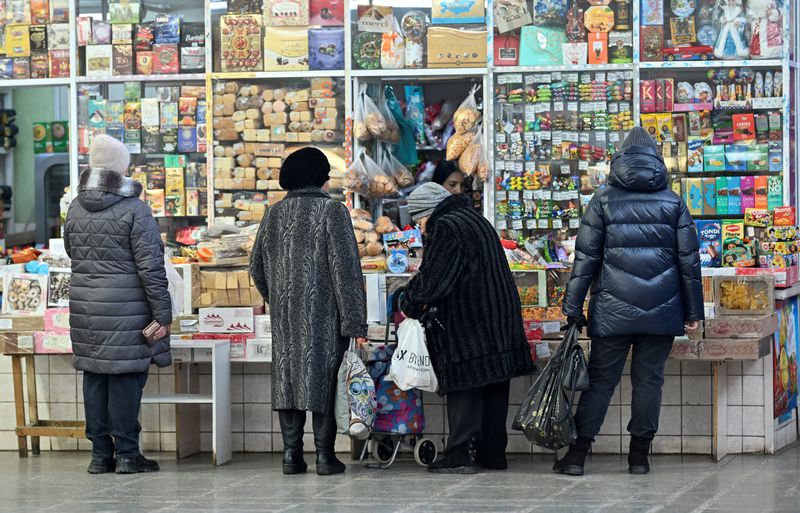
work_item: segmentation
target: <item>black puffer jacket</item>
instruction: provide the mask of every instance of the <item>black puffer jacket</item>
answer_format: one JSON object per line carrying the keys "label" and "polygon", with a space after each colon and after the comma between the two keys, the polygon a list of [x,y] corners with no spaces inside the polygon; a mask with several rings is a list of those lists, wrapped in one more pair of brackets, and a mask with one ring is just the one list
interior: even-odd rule
{"label": "black puffer jacket", "polygon": [[632,334],[675,336],[684,334],[684,322],[704,319],[700,263],[695,225],[683,200],[668,189],[665,164],[655,149],[641,146],[631,146],[615,154],[612,160],[609,186],[596,193],[583,217],[576,244],[575,263],[565,296],[563,310],[566,315],[577,317],[582,313],[585,296],[591,287],[589,310],[589,336],[602,338]]}
{"label": "black puffer jacket", "polygon": [[532,372],[533,367],[522,321],[519,295],[498,236],[490,223],[473,208],[466,195],[448,197],[435,209],[427,224],[428,235],[420,272],[411,281],[402,297],[401,309],[412,318],[420,318],[424,305],[437,308],[437,322],[426,331],[427,345],[442,394],[481,387]]}
{"label": "black puffer jacket", "polygon": [[117,173],[103,170],[92,170],[81,173],[78,198],[71,203],[67,217],[64,236],[66,250],[72,260],[72,276],[70,290],[70,324],[75,368],[99,374],[119,374],[146,371],[152,361],[160,367],[171,364],[169,337],[149,346],[141,332],[153,319],[165,326],[172,322],[171,303],[164,264],[164,251],[158,227],[148,206],[139,199],[142,189],[140,184]]}

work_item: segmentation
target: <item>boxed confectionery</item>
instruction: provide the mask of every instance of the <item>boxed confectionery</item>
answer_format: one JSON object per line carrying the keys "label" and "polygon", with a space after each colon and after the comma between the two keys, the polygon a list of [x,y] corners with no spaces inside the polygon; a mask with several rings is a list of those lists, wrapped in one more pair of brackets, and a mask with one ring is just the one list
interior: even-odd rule
{"label": "boxed confectionery", "polygon": [[218,306],[253,306],[263,304],[263,299],[254,284],[251,277],[246,269],[224,269],[218,270],[199,270],[199,281],[200,285],[199,296],[193,298],[195,307]]}
{"label": "boxed confectionery", "polygon": [[41,331],[33,333],[35,353],[40,354],[68,354],[72,353],[72,348],[71,339],[69,331],[63,330],[59,331]]}
{"label": "boxed confectionery", "polygon": [[253,308],[227,308],[213,307],[211,308],[200,308],[199,314],[200,325],[198,330],[202,333],[230,333],[237,334],[253,332]]}
{"label": "boxed confectionery", "polygon": [[429,68],[453,67],[482,67],[486,65],[487,59],[487,32],[483,30],[464,30],[445,27],[430,27],[427,33],[428,49],[428,64]]}
{"label": "boxed confectionery", "polygon": [[27,331],[4,332],[0,331],[0,351],[3,354],[27,354],[34,353],[34,341],[33,332]]}
{"label": "boxed confectionery", "polygon": [[774,313],[774,307],[775,277],[769,274],[764,275],[744,276],[740,275],[730,276],[714,276],[715,302],[715,312],[718,316],[737,315],[747,315],[762,316]]}
{"label": "boxed confectionery", "polygon": [[723,316],[705,319],[705,338],[749,338],[760,339],[771,335],[777,331],[778,327],[778,320],[776,314],[772,313],[767,315],[755,316]]}

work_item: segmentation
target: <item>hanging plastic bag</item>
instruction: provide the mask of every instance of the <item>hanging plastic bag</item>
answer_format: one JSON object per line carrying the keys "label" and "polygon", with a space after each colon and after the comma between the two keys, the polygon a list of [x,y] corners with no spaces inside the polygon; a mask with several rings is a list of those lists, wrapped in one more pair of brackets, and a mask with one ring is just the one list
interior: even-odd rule
{"label": "hanging plastic bag", "polygon": [[458,168],[467,176],[473,175],[477,170],[479,163],[480,165],[481,154],[483,150],[482,131],[479,125],[473,136],[472,140],[460,156],[458,162]]}
{"label": "hanging plastic bag", "polygon": [[416,142],[414,136],[414,132],[411,123],[404,117],[402,109],[395,93],[394,88],[389,84],[384,87],[384,95],[388,109],[391,113],[398,125],[398,129],[399,139],[397,140],[393,149],[393,154],[402,164],[409,165],[415,165],[417,162],[417,157]]}
{"label": "hanging plastic bag", "polygon": [[165,250],[164,257],[164,263],[166,274],[168,281],[168,290],[170,295],[172,312],[173,317],[180,315],[183,311],[184,287],[184,281],[180,274],[177,272],[171,261],[171,252]]}
{"label": "hanging plastic bag", "polygon": [[405,85],[406,107],[406,118],[409,122],[413,130],[417,142],[421,144],[426,144],[424,116],[425,108],[422,86],[416,85]]}
{"label": "hanging plastic bag", "polygon": [[479,163],[475,172],[476,177],[483,182],[488,182],[491,169],[489,163],[487,151],[485,145],[482,145],[480,154]]}
{"label": "hanging plastic bag", "polygon": [[370,192],[370,184],[369,177],[366,170],[364,162],[365,153],[363,149],[362,149],[348,169],[345,178],[345,188],[349,191],[364,196],[368,196]]}
{"label": "hanging plastic bag", "polygon": [[393,178],[382,170],[378,163],[364,153],[363,157],[364,165],[369,182],[369,196],[373,198],[381,198],[394,196],[398,194],[397,184]]}
{"label": "hanging plastic bag", "polygon": [[396,143],[400,141],[400,137],[399,126],[387,104],[385,96],[378,104],[379,109],[381,113],[386,121],[387,130],[386,131],[381,139],[387,142]]}
{"label": "hanging plastic bag", "polygon": [[398,346],[393,355],[390,369],[387,378],[395,383],[399,389],[404,391],[414,388],[425,391],[432,392],[438,392],[438,383],[426,345],[424,329],[418,320],[408,318],[403,321],[397,329]]}
{"label": "hanging plastic bag", "polygon": [[459,159],[460,157],[471,143],[475,136],[475,132],[465,132],[463,133],[454,133],[448,140],[446,146],[446,160],[455,161]]}
{"label": "hanging plastic bag", "polygon": [[366,125],[366,114],[364,111],[364,98],[366,95],[366,84],[362,84],[359,92],[355,100],[354,111],[353,135],[359,142],[367,142],[371,137]]}
{"label": "hanging plastic bag", "polygon": [[438,132],[447,127],[447,126],[453,118],[456,107],[452,101],[446,100],[437,114],[434,118],[431,124],[431,128],[434,132]]}
{"label": "hanging plastic bag", "polygon": [[365,117],[365,125],[370,135],[383,140],[385,139],[389,129],[386,118],[381,112],[374,100],[370,96],[365,93],[363,96],[363,105]]}
{"label": "hanging plastic bag", "polygon": [[364,364],[358,355],[352,342],[350,348],[346,351],[338,372],[337,381],[336,397],[334,411],[339,432],[364,440],[368,437],[375,420],[375,413],[377,407],[375,385]]}
{"label": "hanging plastic bag", "polygon": [[475,99],[475,95],[480,87],[476,84],[471,88],[470,92],[460,105],[453,115],[453,120],[456,134],[461,134],[473,131],[477,126],[481,119],[481,115],[478,109]]}
{"label": "hanging plastic bag", "polygon": [[387,153],[388,167],[393,170],[393,175],[400,189],[405,189],[413,186],[416,182],[413,174],[387,149]]}

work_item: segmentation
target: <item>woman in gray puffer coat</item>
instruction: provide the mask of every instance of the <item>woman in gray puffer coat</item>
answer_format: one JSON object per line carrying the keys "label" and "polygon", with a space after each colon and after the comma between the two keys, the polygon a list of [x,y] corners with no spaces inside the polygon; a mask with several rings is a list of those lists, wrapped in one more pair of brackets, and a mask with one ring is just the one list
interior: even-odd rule
{"label": "woman in gray puffer coat", "polygon": [[270,308],[273,347],[272,366],[272,406],[278,413],[284,445],[283,470],[285,474],[304,473],[307,468],[303,455],[303,434],[307,410],[312,412],[317,471],[321,476],[345,472],[345,465],[334,456],[336,425],[333,409],[337,372],[349,339],[366,337],[365,300],[359,255],[349,213],[343,204],[332,199],[323,189],[329,178],[330,166],[324,154],[315,148],[302,148],[285,159],[280,172],[280,186],[289,192],[286,198],[269,209],[260,226],[252,253],[251,271],[255,284]]}
{"label": "woman in gray puffer coat", "polygon": [[[70,290],[70,324],[75,368],[82,371],[87,436],[93,445],[90,473],[116,472],[121,473],[151,472],[158,470],[158,464],[140,455],[138,417],[143,389],[151,362],[162,368],[170,364],[169,328],[172,321],[171,303],[164,263],[164,251],[158,227],[149,207],[139,198],[143,186],[127,176],[130,155],[123,144],[109,136],[95,135],[90,150],[90,169],[81,174],[77,199],[70,204],[63,236],[66,249],[72,260],[72,276]],[[155,343],[149,345],[141,331],[154,320],[159,324]]]}
{"label": "woman in gray puffer coat", "polygon": [[590,290],[588,329],[592,341],[589,362],[590,388],[581,395],[575,418],[578,438],[565,457],[553,469],[569,475],[582,475],[585,456],[602,425],[612,395],[621,377],[628,354],[632,347],[631,375],[632,389],[630,432],[629,471],[633,474],[649,473],[648,451],[658,428],[665,365],[675,337],[696,330],[704,315],[698,242],[694,223],[683,200],[669,189],[666,167],[653,140],[643,128],[635,127],[612,158],[608,186],[596,193],[584,214],[576,241],[575,261],[562,309],[572,322],[582,328],[587,322],[583,315],[584,300]]}

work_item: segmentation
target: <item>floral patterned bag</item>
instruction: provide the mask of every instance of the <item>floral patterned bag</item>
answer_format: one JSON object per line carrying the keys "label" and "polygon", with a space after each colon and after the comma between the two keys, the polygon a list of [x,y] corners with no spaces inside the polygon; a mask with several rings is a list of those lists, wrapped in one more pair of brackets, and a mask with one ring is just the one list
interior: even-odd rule
{"label": "floral patterned bag", "polygon": [[354,343],[352,341],[350,348],[346,351],[338,373],[335,408],[335,413],[339,432],[361,439],[366,439],[375,421],[376,406],[376,394],[374,382],[355,349]]}

